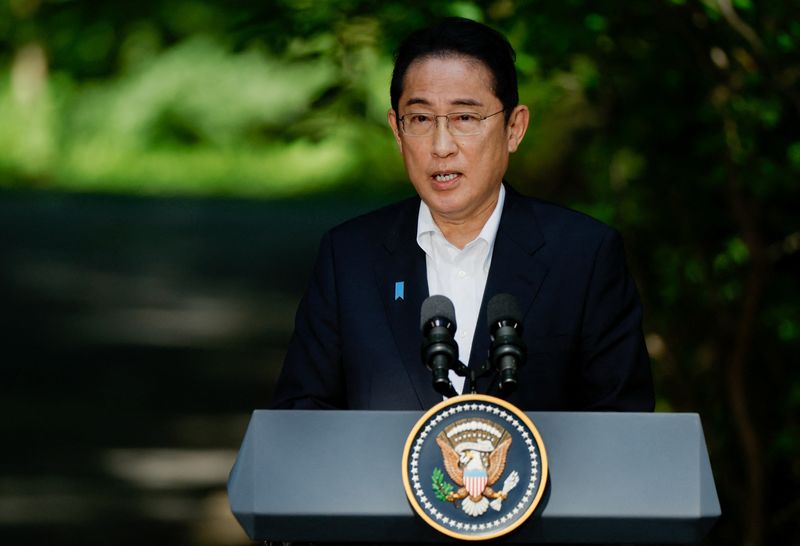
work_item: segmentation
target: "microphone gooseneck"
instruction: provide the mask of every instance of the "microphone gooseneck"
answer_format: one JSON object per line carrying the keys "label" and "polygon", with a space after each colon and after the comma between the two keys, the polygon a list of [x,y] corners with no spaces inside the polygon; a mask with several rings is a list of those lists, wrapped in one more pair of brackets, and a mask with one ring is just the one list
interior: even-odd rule
{"label": "microphone gooseneck", "polygon": [[499,389],[506,395],[517,389],[517,369],[525,363],[527,352],[522,336],[522,324],[521,313],[514,297],[509,294],[497,294],[489,302],[487,308],[487,317],[491,342],[490,353],[490,364],[499,373]]}

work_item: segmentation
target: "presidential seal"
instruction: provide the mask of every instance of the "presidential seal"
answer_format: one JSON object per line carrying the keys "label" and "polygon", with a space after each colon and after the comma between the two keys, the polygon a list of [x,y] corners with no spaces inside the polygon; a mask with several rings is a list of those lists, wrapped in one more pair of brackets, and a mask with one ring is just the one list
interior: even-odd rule
{"label": "presidential seal", "polygon": [[512,531],[528,519],[540,501],[547,481],[547,457],[541,437],[531,420],[518,408],[500,399],[482,395],[464,395],[449,399],[435,406],[418,421],[408,437],[403,454],[403,481],[409,501],[418,515],[432,527],[449,536],[465,540],[484,540],[498,537]]}

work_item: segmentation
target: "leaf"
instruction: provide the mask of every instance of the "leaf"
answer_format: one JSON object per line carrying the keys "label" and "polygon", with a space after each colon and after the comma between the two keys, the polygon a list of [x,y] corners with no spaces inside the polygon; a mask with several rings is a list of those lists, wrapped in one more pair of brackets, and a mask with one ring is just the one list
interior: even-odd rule
{"label": "leaf", "polygon": [[437,467],[435,467],[432,473],[432,488],[437,499],[443,501],[447,501],[447,495],[453,491],[453,485],[446,481],[443,472]]}

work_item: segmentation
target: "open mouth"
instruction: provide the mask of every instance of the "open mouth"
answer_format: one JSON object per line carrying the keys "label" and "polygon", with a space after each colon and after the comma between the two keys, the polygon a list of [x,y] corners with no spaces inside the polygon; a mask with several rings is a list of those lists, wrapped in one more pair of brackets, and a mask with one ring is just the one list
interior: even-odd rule
{"label": "open mouth", "polygon": [[456,179],[461,173],[455,172],[448,172],[444,173],[437,173],[432,176],[434,180],[441,183],[445,183],[450,182]]}

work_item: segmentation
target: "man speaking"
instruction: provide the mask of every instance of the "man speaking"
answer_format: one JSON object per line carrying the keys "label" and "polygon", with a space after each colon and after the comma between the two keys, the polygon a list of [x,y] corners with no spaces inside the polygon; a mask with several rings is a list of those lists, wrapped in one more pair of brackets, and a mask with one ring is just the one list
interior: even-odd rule
{"label": "man speaking", "polygon": [[[387,118],[417,196],[344,223],[324,235],[311,280],[298,309],[295,328],[273,400],[276,408],[403,410],[426,409],[442,400],[421,358],[420,307],[428,295],[446,295],[455,305],[459,359],[475,371],[488,359],[490,341],[486,304],[498,293],[511,294],[520,310],[527,361],[517,372],[518,387],[507,399],[524,410],[596,410],[653,411],[654,399],[649,362],[641,330],[641,307],[634,282],[627,271],[620,234],[588,216],[518,194],[504,179],[510,154],[518,149],[529,123],[529,108],[519,104],[513,49],[506,39],[493,29],[467,19],[449,18],[410,35],[398,49],[391,84],[391,106]],[[476,380],[477,393],[499,395],[497,375],[492,373]],[[461,393],[464,380],[451,372],[454,387]]]}

